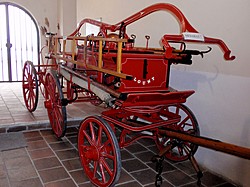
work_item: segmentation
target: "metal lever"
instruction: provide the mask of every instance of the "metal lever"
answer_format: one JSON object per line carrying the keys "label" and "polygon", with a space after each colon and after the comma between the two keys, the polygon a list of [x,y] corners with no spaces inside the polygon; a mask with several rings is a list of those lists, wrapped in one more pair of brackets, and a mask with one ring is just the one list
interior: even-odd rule
{"label": "metal lever", "polygon": [[151,36],[147,35],[145,37],[147,41],[146,42],[146,49],[148,49],[148,45],[150,37]]}
{"label": "metal lever", "polygon": [[204,54],[209,53],[212,49],[212,48],[208,46],[208,50],[204,51],[192,50],[184,50],[180,52],[180,54],[184,54],[197,55],[201,55],[202,59],[204,55]]}

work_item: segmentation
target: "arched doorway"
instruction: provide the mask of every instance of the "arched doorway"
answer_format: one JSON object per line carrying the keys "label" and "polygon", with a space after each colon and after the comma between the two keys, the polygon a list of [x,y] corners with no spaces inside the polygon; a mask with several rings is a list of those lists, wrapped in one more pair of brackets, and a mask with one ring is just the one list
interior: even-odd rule
{"label": "arched doorway", "polygon": [[18,5],[11,3],[4,2],[6,3],[0,3],[0,57],[0,82],[5,82],[22,81],[22,72],[23,64],[28,60],[32,61],[35,64],[39,64],[39,33],[38,26],[35,20],[29,12],[22,7]]}

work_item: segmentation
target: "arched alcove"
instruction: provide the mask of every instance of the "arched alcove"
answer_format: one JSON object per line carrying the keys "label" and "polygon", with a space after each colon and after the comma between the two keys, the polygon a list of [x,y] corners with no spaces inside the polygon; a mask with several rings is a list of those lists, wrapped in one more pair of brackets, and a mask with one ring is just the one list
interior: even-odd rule
{"label": "arched alcove", "polygon": [[35,65],[40,63],[39,56],[39,32],[37,23],[33,16],[24,8],[16,4],[5,2],[0,4],[0,25],[1,23],[0,33],[0,82],[5,82],[22,81],[22,72],[23,64],[28,60],[32,61]]}

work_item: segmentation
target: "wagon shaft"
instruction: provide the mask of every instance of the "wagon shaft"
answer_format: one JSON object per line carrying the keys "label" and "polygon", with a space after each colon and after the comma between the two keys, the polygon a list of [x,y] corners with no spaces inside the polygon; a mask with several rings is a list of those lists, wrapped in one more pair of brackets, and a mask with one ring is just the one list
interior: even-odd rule
{"label": "wagon shaft", "polygon": [[[242,158],[249,159],[250,159],[250,149],[245,147],[238,146],[233,144],[226,143],[219,140],[217,140],[205,137],[200,136],[200,137],[195,136],[181,132],[176,131],[171,129],[166,129],[162,130],[159,130],[161,134],[164,134],[169,137],[178,139],[179,140],[192,143],[203,147],[229,154],[237,156]],[[168,150],[161,150],[159,154],[161,156],[163,156],[166,152]]]}

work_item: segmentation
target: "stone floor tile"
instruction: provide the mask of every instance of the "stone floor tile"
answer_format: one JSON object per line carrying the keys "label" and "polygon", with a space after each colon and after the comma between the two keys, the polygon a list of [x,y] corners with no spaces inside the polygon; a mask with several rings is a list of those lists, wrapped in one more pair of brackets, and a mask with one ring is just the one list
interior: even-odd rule
{"label": "stone floor tile", "polygon": [[67,180],[62,180],[49,183],[45,184],[45,187],[77,187],[77,186],[73,181],[72,179],[65,179]]}
{"label": "stone floor tile", "polygon": [[44,148],[46,149],[42,149],[29,151],[29,153],[32,159],[37,159],[44,158],[48,157],[55,156],[51,149],[49,148]]}
{"label": "stone floor tile", "polygon": [[203,172],[203,176],[201,180],[203,181],[201,182],[207,186],[213,186],[223,184],[226,182],[224,179],[216,175],[209,172]]}
{"label": "stone floor tile", "polygon": [[38,177],[34,178],[33,178],[21,181],[17,181],[11,182],[11,187],[43,187],[42,183]]}
{"label": "stone floor tile", "polygon": [[[183,187],[198,187],[197,182],[198,181],[187,184],[181,186]],[[202,183],[199,187],[205,187]],[[228,185],[228,187],[229,187],[229,186]]]}
{"label": "stone floor tile", "polygon": [[39,131],[31,131],[29,132],[25,132],[23,133],[25,138],[28,139],[37,137],[41,137],[41,135]]}
{"label": "stone floor tile", "polygon": [[47,129],[45,130],[41,130],[40,133],[43,134],[41,135],[45,137],[50,135],[54,135],[51,129]]}
{"label": "stone floor tile", "polygon": [[6,169],[4,164],[1,164],[0,167],[0,179],[6,178],[7,176],[7,174]]}
{"label": "stone floor tile", "polygon": [[159,150],[155,144],[154,145],[148,146],[147,149],[148,149],[152,152],[156,154],[160,153],[159,152]]}
{"label": "stone floor tile", "polygon": [[63,150],[67,149],[71,149],[74,147],[67,141],[59,141],[61,142],[51,143],[48,145],[55,151]]}
{"label": "stone floor tile", "polygon": [[0,186],[3,187],[11,187],[9,183],[8,178],[0,178]]}
{"label": "stone floor tile", "polygon": [[135,180],[128,172],[123,169],[122,168],[119,180],[117,183],[117,185],[123,183],[125,183],[129,181],[134,181]]}
{"label": "stone floor tile", "polygon": [[145,185],[150,183],[154,183],[156,175],[156,174],[153,170],[149,169],[144,169],[146,170],[142,170],[130,173],[136,180],[140,182],[140,184]]}
{"label": "stone floor tile", "polygon": [[61,141],[63,141],[64,138],[60,139],[60,140],[51,132],[50,131],[50,135],[43,136],[43,137],[47,143],[57,143]]}
{"label": "stone floor tile", "polygon": [[20,181],[36,177],[38,177],[36,171],[32,165],[28,165],[30,166],[22,167],[18,168],[10,169],[6,172],[8,172],[8,176],[11,182],[12,181]]}
{"label": "stone floor tile", "polygon": [[65,168],[69,171],[80,169],[82,168],[82,166],[81,162],[79,158],[75,158],[73,159],[62,161],[62,162]]}
{"label": "stone floor tile", "polygon": [[78,141],[77,137],[78,138],[77,136],[67,136],[67,139],[74,145],[76,145]]}
{"label": "stone floor tile", "polygon": [[47,143],[43,140],[38,141],[28,142],[27,141],[28,148],[27,148],[29,151],[39,149],[43,149],[48,147]]}
{"label": "stone floor tile", "polygon": [[78,170],[70,172],[70,174],[73,178],[77,184],[83,183],[89,181],[88,177],[86,176],[83,169],[79,169],[81,170]]}
{"label": "stone floor tile", "polygon": [[125,148],[126,149],[130,152],[136,154],[134,153],[143,152],[144,152],[148,150],[143,146],[138,143],[133,143],[133,144]]}
{"label": "stone floor tile", "polygon": [[70,150],[56,151],[56,153],[60,160],[65,160],[74,158],[78,158],[78,152],[74,149],[68,149]]}
{"label": "stone floor tile", "polygon": [[195,180],[181,171],[179,170],[176,170],[162,174],[163,179],[164,178],[172,184],[176,186],[178,186],[193,182],[195,181]]}
{"label": "stone floor tile", "polygon": [[58,167],[62,166],[59,160],[55,157],[47,157],[49,158],[45,158],[34,160],[34,164],[37,170],[42,170],[50,168]]}
{"label": "stone floor tile", "polygon": [[84,182],[86,183],[79,184],[78,187],[96,187],[94,185],[89,182]]}
{"label": "stone floor tile", "polygon": [[[161,187],[175,187],[167,181],[163,180]],[[153,184],[144,185],[144,187],[155,187],[155,183],[151,183]]]}
{"label": "stone floor tile", "polygon": [[30,158],[27,156],[23,156],[21,157],[6,159],[5,160],[5,165],[7,169],[17,169],[23,167],[32,166],[32,164]]}
{"label": "stone floor tile", "polygon": [[133,159],[136,157],[131,154],[131,153],[124,149],[121,149],[121,159],[124,160]]}
{"label": "stone floor tile", "polygon": [[153,162],[151,160],[154,155],[155,157],[155,153],[151,152],[152,151],[148,151],[146,152],[136,153],[135,156],[145,163],[148,162],[146,163],[151,162]]}
{"label": "stone floor tile", "polygon": [[191,163],[188,159],[187,161],[181,162],[175,164],[173,165],[187,174],[190,175],[196,174],[196,172]]}
{"label": "stone floor tile", "polygon": [[67,127],[66,136],[71,136],[79,134],[78,133],[78,128],[74,127],[69,127],[68,129]]}
{"label": "stone floor tile", "polygon": [[25,148],[19,148],[21,149],[17,149],[5,151],[1,152],[1,156],[3,160],[4,159],[5,161],[5,159],[16,158],[24,156],[28,155],[27,154],[27,152]]}
{"label": "stone floor tile", "polygon": [[14,124],[14,119],[11,117],[7,119],[1,119],[1,120],[0,124],[4,124],[2,125],[7,124]]}
{"label": "stone floor tile", "polygon": [[217,187],[237,187],[237,185],[226,182],[226,183],[218,185],[215,186]]}
{"label": "stone floor tile", "polygon": [[43,140],[43,137],[42,136],[36,136],[38,137],[33,137],[26,139],[26,143],[27,142],[39,141]]}
{"label": "stone floor tile", "polygon": [[122,161],[122,165],[125,170],[129,172],[132,172],[145,169],[148,168],[146,165],[139,160],[137,159],[130,159],[132,160],[128,160]]}
{"label": "stone floor tile", "polygon": [[129,182],[117,185],[117,187],[142,187],[142,184],[141,186],[138,182],[134,181],[131,181],[133,182]]}
{"label": "stone floor tile", "polygon": [[[177,169],[177,168],[168,162],[164,160],[163,163],[162,173],[173,171]],[[155,171],[156,169],[156,163],[150,162],[146,164]]]}
{"label": "stone floor tile", "polygon": [[63,167],[58,167],[60,168],[55,168],[49,169],[38,171],[39,175],[40,175],[42,180],[44,183],[48,183],[54,181],[63,180],[61,179],[66,179],[70,178],[70,177]]}

